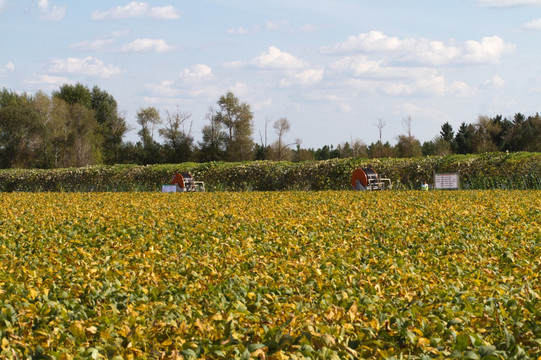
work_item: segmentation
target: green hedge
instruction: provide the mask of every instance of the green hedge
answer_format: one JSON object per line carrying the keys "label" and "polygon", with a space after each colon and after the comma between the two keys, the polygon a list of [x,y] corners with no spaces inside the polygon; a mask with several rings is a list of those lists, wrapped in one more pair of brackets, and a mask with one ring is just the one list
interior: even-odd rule
{"label": "green hedge", "polygon": [[205,182],[207,190],[218,191],[330,190],[350,189],[351,172],[358,167],[372,167],[382,176],[392,179],[394,189],[419,189],[422,180],[427,180],[430,184],[434,173],[450,172],[459,173],[461,189],[491,189],[498,188],[521,189],[541,189],[541,153],[489,153],[480,155],[458,155],[402,159],[389,158],[381,159],[366,159],[356,158],[301,162],[297,163],[285,162],[260,161],[237,163],[212,162],[208,163],[191,163],[139,166],[135,165],[95,166],[76,168],[45,170],[28,170],[16,169],[0,171],[0,191],[8,192],[13,191],[160,191],[162,185],[170,182],[175,172],[190,172],[196,180]]}

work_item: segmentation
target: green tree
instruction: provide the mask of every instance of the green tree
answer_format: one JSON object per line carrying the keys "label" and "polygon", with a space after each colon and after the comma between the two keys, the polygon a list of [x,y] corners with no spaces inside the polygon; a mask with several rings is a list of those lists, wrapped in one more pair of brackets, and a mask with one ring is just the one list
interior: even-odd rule
{"label": "green tree", "polygon": [[[78,104],[93,112],[92,116],[93,120],[96,124],[91,127],[94,129],[92,134],[87,134],[92,145],[94,160],[98,162],[104,162],[108,164],[113,164],[119,161],[119,152],[122,146],[123,138],[128,129],[124,116],[119,114],[117,103],[113,96],[96,86],[91,89],[80,83],[74,85],[65,84],[59,90],[53,93],[53,97],[63,100],[70,106]],[[78,110],[71,109],[71,112],[78,113]]]}
{"label": "green tree", "polygon": [[191,114],[187,113],[182,113],[178,111],[175,113],[171,114],[166,110],[165,126],[159,129],[159,133],[165,139],[165,151],[167,163],[176,163],[185,162],[191,160],[193,151],[193,138],[191,135],[192,122],[186,124],[191,117]]}
{"label": "green tree", "polygon": [[502,130],[498,123],[494,122],[492,119],[487,116],[479,116],[477,121],[474,126],[475,130],[473,140],[475,152],[480,153],[498,151],[498,145],[495,140],[500,136]]}
{"label": "green tree", "polygon": [[527,136],[525,136],[527,144],[526,147],[526,151],[535,152],[541,152],[541,116],[537,113],[533,116],[528,116],[527,120],[528,122],[529,131],[527,132]]}
{"label": "green tree", "polygon": [[0,94],[0,167],[5,168],[18,167],[23,168],[34,167],[39,146],[42,129],[38,112],[34,109],[31,97],[26,94],[19,95],[13,92],[4,89]]}
{"label": "green tree", "polygon": [[441,136],[437,136],[432,140],[423,142],[422,149],[422,155],[429,156],[443,156],[448,155],[452,153],[451,144],[450,142],[446,140]]}
{"label": "green tree", "polygon": [[51,166],[55,168],[62,167],[68,167],[72,165],[72,142],[73,141],[72,130],[70,127],[70,119],[69,115],[70,107],[65,101],[59,98],[52,98],[52,107],[49,119],[46,124],[47,143],[50,148],[51,156]]}
{"label": "green tree", "polygon": [[128,129],[124,116],[119,114],[117,103],[113,96],[106,92],[96,86],[92,89],[91,96],[91,108],[94,110],[97,123],[97,133],[101,146],[105,164],[113,164],[119,161],[119,153],[122,146],[123,138]]}
{"label": "green tree", "polygon": [[443,124],[440,131],[440,135],[444,140],[449,142],[450,144],[454,139],[454,133],[452,125],[447,122]]}
{"label": "green tree", "polygon": [[154,140],[153,136],[155,128],[162,122],[159,112],[155,107],[146,107],[139,110],[137,114],[137,123],[142,127],[138,133],[141,139],[141,152],[139,155],[139,163],[146,164],[159,163],[161,159],[160,149],[160,145]]}
{"label": "green tree", "polygon": [[460,127],[455,136],[456,152],[460,154],[470,154],[475,152],[474,142],[475,128],[473,125],[463,122]]}
{"label": "green tree", "polygon": [[92,96],[90,90],[84,84],[78,83],[74,85],[65,84],[60,87],[59,91],[54,91],[52,95],[56,98],[64,100],[68,105],[80,104],[88,109],[92,109]]}
{"label": "green tree", "polygon": [[225,159],[226,147],[228,136],[222,124],[219,120],[215,109],[211,107],[206,115],[210,123],[202,128],[202,140],[199,144],[199,153],[198,157],[200,162],[220,161]]}
{"label": "green tree", "polygon": [[74,104],[68,106],[68,126],[70,130],[68,138],[68,142],[71,146],[72,152],[67,165],[78,167],[100,163],[101,159],[98,157],[100,153],[97,148],[98,143],[95,137],[97,124],[94,117],[94,112],[81,104]]}
{"label": "green tree", "polygon": [[253,159],[254,142],[252,137],[253,133],[253,114],[250,107],[247,103],[241,102],[230,90],[217,101],[219,108],[215,115],[218,122],[222,124],[227,135],[226,148],[226,158],[230,161],[244,161]]}
{"label": "green tree", "polygon": [[402,158],[408,158],[417,157],[422,155],[422,150],[420,142],[412,136],[404,135],[399,135],[397,143],[395,147],[396,149],[396,156]]}
{"label": "green tree", "polygon": [[62,130],[60,131],[62,140],[60,145],[62,150],[58,153],[62,155],[57,159],[60,166],[83,166],[91,164],[102,163],[103,159],[103,153],[102,140],[99,132],[100,128],[96,116],[96,112],[93,107],[93,103],[92,94],[89,88],[80,83],[74,85],[65,84],[57,91],[53,92],[53,98],[60,101],[54,101],[54,106],[60,107],[60,111],[55,113],[56,118],[54,122],[54,126]]}
{"label": "green tree", "polygon": [[375,143],[371,143],[368,147],[367,151],[369,159],[370,158],[379,158],[394,157],[395,155],[395,149],[388,141],[382,144],[381,141],[379,141]]}
{"label": "green tree", "polygon": [[49,168],[53,167],[53,163],[52,150],[49,137],[49,124],[51,120],[51,114],[53,106],[50,97],[41,91],[39,91],[33,96],[32,101],[34,110],[37,114],[40,125],[41,133],[37,139],[37,145],[38,149],[35,160],[35,166],[39,168]]}

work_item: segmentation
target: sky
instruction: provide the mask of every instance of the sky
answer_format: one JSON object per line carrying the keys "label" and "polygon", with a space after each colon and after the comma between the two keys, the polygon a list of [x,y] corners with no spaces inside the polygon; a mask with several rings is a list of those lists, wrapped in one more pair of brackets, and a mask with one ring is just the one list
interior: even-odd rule
{"label": "sky", "polygon": [[199,0],[195,1],[55,0],[0,0],[0,87],[20,93],[53,92],[65,84],[81,83],[91,88],[96,86],[114,96],[131,129],[125,140],[138,141],[136,115],[139,109],[154,106],[166,117],[166,111],[191,114],[191,133],[198,142],[210,107],[217,108],[217,100],[229,91],[251,106],[254,116],[254,142],[271,144],[277,137],[271,123],[285,116],[291,125],[286,141],[302,140],[302,148],[316,148],[359,140],[368,144],[379,140],[378,122],[382,123],[381,139],[395,145],[398,136],[407,132],[407,118],[411,120],[410,133],[422,142],[434,139],[446,121],[457,131],[462,122],[474,123],[480,115],[512,117],[517,112],[532,116],[541,109],[541,0],[294,0]]}

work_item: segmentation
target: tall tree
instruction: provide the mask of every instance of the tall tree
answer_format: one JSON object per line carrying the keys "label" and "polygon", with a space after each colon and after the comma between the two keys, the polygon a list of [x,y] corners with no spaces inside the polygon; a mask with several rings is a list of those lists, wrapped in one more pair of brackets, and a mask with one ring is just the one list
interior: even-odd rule
{"label": "tall tree", "polygon": [[88,87],[78,82],[76,85],[65,84],[61,86],[59,90],[53,92],[53,97],[61,99],[65,101],[69,105],[80,104],[88,109],[92,109],[92,96],[90,91]]}
{"label": "tall tree", "polygon": [[300,145],[301,142],[300,139],[296,139],[295,142],[289,143],[285,140],[286,133],[290,131],[290,124],[287,118],[283,117],[273,122],[273,127],[278,137],[277,141],[274,145],[271,150],[274,159],[279,161],[289,159],[293,156],[289,146],[296,145]]}
{"label": "tall tree", "polygon": [[202,128],[202,140],[199,144],[199,153],[198,158],[200,162],[220,161],[225,159],[225,153],[228,136],[217,116],[217,111],[211,106],[206,116],[210,123]]}
{"label": "tall tree", "polygon": [[217,121],[223,125],[227,134],[226,153],[227,159],[231,161],[244,161],[253,159],[253,152],[254,144],[252,136],[253,134],[253,114],[250,107],[247,103],[242,102],[229,90],[225,95],[221,96],[218,102],[219,108],[215,115]]}
{"label": "tall tree", "polygon": [[124,136],[128,130],[127,124],[123,115],[119,114],[117,103],[113,96],[94,85],[91,94],[91,108],[94,110],[97,123],[97,134],[100,141],[105,164],[113,164],[119,161],[119,154]]}
{"label": "tall tree", "polygon": [[54,166],[52,150],[50,139],[49,123],[51,122],[51,115],[53,108],[53,103],[48,95],[39,90],[33,97],[33,106],[38,116],[42,132],[39,137],[38,145],[39,149],[36,158],[36,167],[41,168],[50,168]]}
{"label": "tall tree", "polygon": [[422,155],[422,150],[420,142],[412,136],[402,135],[398,135],[398,141],[396,145],[396,156],[402,158],[418,157]]}
{"label": "tall tree", "polygon": [[31,97],[26,94],[19,95],[4,89],[0,94],[0,167],[4,168],[19,167],[25,168],[34,166],[39,146],[39,137],[41,136],[42,128],[38,112],[34,109]]}
{"label": "tall tree", "polygon": [[101,154],[96,148],[100,145],[95,137],[97,124],[95,120],[93,111],[81,104],[74,104],[69,106],[69,118],[68,125],[70,130],[69,143],[71,144],[73,151],[69,165],[78,167],[95,164],[101,162],[101,158],[97,157]]}
{"label": "tall tree", "polygon": [[141,138],[141,152],[139,162],[143,164],[160,163],[160,145],[153,139],[154,130],[162,121],[158,110],[154,107],[146,107],[139,110],[137,114],[137,123],[142,127],[138,133]]}
{"label": "tall tree", "polygon": [[452,142],[454,138],[454,133],[452,125],[447,122],[443,124],[440,131],[440,135],[445,141]]}
{"label": "tall tree", "polygon": [[191,159],[193,150],[193,138],[191,135],[192,121],[188,123],[192,114],[179,112],[178,107],[176,112],[172,114],[167,110],[164,125],[165,126],[159,129],[159,134],[165,139],[166,155],[166,160],[170,163],[176,163],[189,161]]}
{"label": "tall tree", "polygon": [[62,110],[56,113],[56,117],[55,125],[66,130],[65,137],[61,145],[64,150],[62,151],[61,166],[82,166],[91,164],[102,163],[103,159],[102,146],[102,142],[99,133],[99,125],[96,118],[96,113],[93,107],[92,94],[89,88],[80,83],[74,85],[65,84],[57,91],[53,92],[53,99],[60,100],[54,102],[54,106],[60,106]]}
{"label": "tall tree", "polygon": [[371,143],[368,147],[367,151],[369,158],[379,158],[394,157],[395,155],[395,149],[388,141],[382,144],[381,141],[379,141],[375,143]]}
{"label": "tall tree", "polygon": [[385,126],[386,126],[386,122],[380,118],[377,123],[373,124],[378,128],[379,138],[379,143],[382,144],[382,131]]}
{"label": "tall tree", "polygon": [[474,137],[473,139],[475,152],[480,153],[498,151],[498,145],[495,140],[500,136],[502,130],[498,123],[494,122],[492,119],[487,116],[479,116],[477,121],[474,126],[475,128]]}
{"label": "tall tree", "polygon": [[63,100],[59,98],[52,98],[52,108],[49,121],[46,124],[47,141],[50,147],[51,155],[51,166],[55,168],[72,166],[70,158],[73,154],[72,147],[73,136],[71,135],[72,131],[69,116],[70,106]]}
{"label": "tall tree", "polygon": [[473,125],[463,122],[460,126],[455,136],[456,152],[460,154],[469,154],[474,153],[475,150],[474,145],[474,141],[475,129]]}

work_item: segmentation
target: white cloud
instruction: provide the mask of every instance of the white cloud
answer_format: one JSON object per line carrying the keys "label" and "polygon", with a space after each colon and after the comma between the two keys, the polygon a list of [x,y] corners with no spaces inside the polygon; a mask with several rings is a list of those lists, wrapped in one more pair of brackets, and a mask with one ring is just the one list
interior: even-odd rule
{"label": "white cloud", "polygon": [[463,46],[458,46],[453,43],[449,44],[439,41],[431,41],[427,39],[400,39],[396,37],[390,37],[378,31],[370,31],[369,33],[361,34],[356,37],[350,36],[346,41],[330,47],[323,47],[320,52],[327,54],[385,53],[393,53],[395,62],[417,62],[423,64],[435,66],[453,63],[497,63],[502,56],[515,50],[515,45],[506,42],[498,36],[484,37],[480,42],[472,40],[466,41]]}
{"label": "white cloud", "polygon": [[54,73],[60,73],[90,76],[101,78],[109,78],[121,73],[120,69],[110,64],[108,65],[101,60],[90,56],[83,58],[77,58],[57,59],[53,61],[53,64],[49,70]]}
{"label": "white cloud", "polygon": [[382,60],[372,60],[365,56],[347,56],[333,63],[329,67],[330,71],[339,74],[344,73],[348,73],[355,77],[385,79],[397,79],[426,77],[427,76],[434,73],[435,70],[425,67],[403,67],[389,66]]}
{"label": "white cloud", "polygon": [[481,87],[481,88],[486,89],[496,89],[503,88],[505,84],[505,80],[499,76],[495,74],[492,78],[485,81]]}
{"label": "white cloud", "polygon": [[[335,75],[341,78],[349,75],[351,84],[355,88],[364,89],[364,91],[374,91],[393,96],[410,96],[417,95],[442,97],[440,96],[456,96],[461,97],[470,95],[474,93],[474,89],[464,82],[460,81],[449,81],[435,69],[427,67],[403,67],[387,66],[383,60],[371,60],[365,56],[354,56],[342,58],[329,66],[329,71],[331,75]],[[367,87],[367,81],[371,84]]]}
{"label": "white cloud", "polygon": [[247,85],[246,83],[236,82],[233,86],[229,87],[228,91],[231,91],[237,96],[241,98],[245,98],[249,96],[254,94],[254,89]]}
{"label": "white cloud", "polygon": [[5,66],[0,67],[0,74],[2,74],[8,72],[13,72],[15,69],[15,65],[11,62],[9,62],[4,65]]}
{"label": "white cloud", "polygon": [[168,97],[174,97],[178,96],[179,92],[179,90],[174,88],[175,87],[171,86],[175,84],[171,81],[163,81],[158,84],[148,84],[147,83],[146,88],[150,89],[154,95]]}
{"label": "white cloud", "polygon": [[268,21],[265,25],[266,30],[271,31],[283,30],[286,29],[286,31],[289,27],[289,21],[285,20],[281,20],[279,21]]}
{"label": "white cloud", "polygon": [[37,0],[36,5],[40,13],[40,19],[50,21],[59,21],[63,19],[65,15],[67,7],[65,5],[60,7],[56,6],[51,7],[48,0]]}
{"label": "white cloud", "polygon": [[137,39],[130,43],[122,46],[121,50],[125,52],[156,52],[160,53],[165,52],[172,50],[172,47],[166,43],[166,41],[162,39],[152,39],[144,38],[142,39]]}
{"label": "white cloud", "polygon": [[541,18],[534,20],[524,24],[523,27],[524,29],[529,30],[541,30]]}
{"label": "white cloud", "polygon": [[[291,32],[292,30],[291,26],[289,21],[285,20],[280,20],[276,21],[268,21],[263,25],[256,25],[250,28],[240,27],[226,30],[228,34],[238,34],[240,35],[256,33],[264,30],[267,31],[280,31]],[[305,29],[304,27],[304,31],[311,31],[315,27],[309,28],[307,24]],[[299,30],[303,31],[302,26]]]}
{"label": "white cloud", "polygon": [[305,85],[312,85],[321,82],[323,78],[324,73],[324,69],[308,69],[297,73],[295,73],[290,76],[290,78],[281,80],[280,83],[281,86],[288,87],[294,84]]}
{"label": "white cloud", "polygon": [[251,29],[245,29],[247,28],[240,27],[236,29],[229,29],[228,28],[227,33],[232,34],[240,34],[240,35],[253,33],[258,31],[261,29],[258,26]]}
{"label": "white cloud", "polygon": [[54,76],[43,74],[39,74],[41,75],[36,75],[32,78],[24,81],[25,86],[29,87],[33,87],[42,90],[52,90],[57,89],[61,86],[65,84],[74,84],[75,82],[66,77],[58,76]]}
{"label": "white cloud", "polygon": [[134,1],[125,6],[118,6],[105,11],[94,10],[91,14],[91,20],[112,20],[143,17],[167,20],[178,19],[181,13],[172,6],[158,7],[151,7],[147,2],[136,2]]}
{"label": "white cloud", "polygon": [[107,38],[109,39],[98,39],[90,41],[83,41],[76,43],[73,44],[69,46],[72,50],[73,49],[88,51],[102,51],[104,50],[115,42],[115,39],[111,38]]}
{"label": "white cloud", "polygon": [[299,80],[301,84],[312,84],[320,82],[323,79],[324,71],[323,69],[309,69],[295,75],[295,78]]}
{"label": "white cloud", "polygon": [[322,29],[323,27],[320,25],[309,24],[305,24],[298,28],[302,32],[316,32]]}
{"label": "white cloud", "polygon": [[250,61],[250,65],[262,69],[296,69],[305,67],[306,63],[292,55],[288,53],[282,51],[274,46],[270,46],[267,51],[262,53],[257,57]]}
{"label": "white cloud", "polygon": [[73,49],[88,51],[105,51],[109,49],[115,43],[117,38],[130,34],[128,30],[124,31],[117,31],[109,34],[105,34],[96,39],[87,41],[83,41],[72,44],[69,47]]}
{"label": "white cloud", "polygon": [[323,47],[321,52],[328,54],[343,54],[348,53],[363,52],[367,53],[372,52],[379,52],[402,51],[406,49],[414,48],[415,40],[411,39],[406,39],[402,40],[396,37],[390,37],[378,31],[370,31],[369,33],[357,35],[357,37],[353,36],[348,37],[346,41],[330,47]]}
{"label": "white cloud", "polygon": [[462,60],[468,63],[497,63],[501,57],[505,54],[511,53],[515,50],[515,46],[506,42],[498,36],[493,36],[491,37],[486,37],[482,38],[481,42],[470,40],[465,43],[464,54]]}
{"label": "white cloud", "polygon": [[478,4],[483,7],[518,7],[537,6],[541,6],[541,0],[477,0]]}
{"label": "white cloud", "polygon": [[5,5],[5,0],[0,0],[0,14],[3,10]]}
{"label": "white cloud", "polygon": [[229,69],[239,69],[243,68],[247,66],[247,63],[243,61],[233,61],[229,62],[226,62],[222,64],[223,67]]}
{"label": "white cloud", "polygon": [[434,72],[431,77],[419,78],[415,83],[415,87],[414,91],[417,93],[421,93],[438,96],[453,96],[464,97],[473,95],[476,92],[469,85],[461,81],[448,82],[445,77]]}
{"label": "white cloud", "polygon": [[268,108],[272,108],[271,107],[273,104],[272,98],[268,97],[267,98],[259,100],[253,104],[252,109],[258,111]]}
{"label": "white cloud", "polygon": [[366,56],[357,56],[353,57],[347,56],[335,62],[330,65],[330,69],[336,72],[349,72],[355,76],[368,75],[373,76],[379,73],[381,77],[381,67],[382,61],[369,60]]}
{"label": "white cloud", "polygon": [[204,78],[211,77],[212,75],[212,69],[209,67],[203,64],[196,64],[189,69],[185,69],[180,73],[180,77],[185,78]]}

